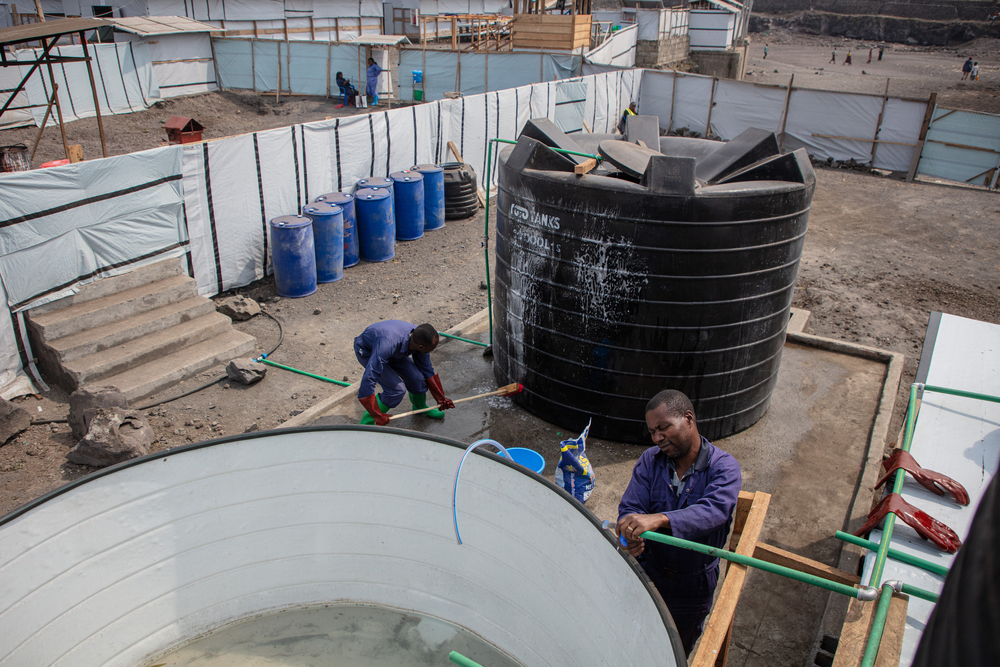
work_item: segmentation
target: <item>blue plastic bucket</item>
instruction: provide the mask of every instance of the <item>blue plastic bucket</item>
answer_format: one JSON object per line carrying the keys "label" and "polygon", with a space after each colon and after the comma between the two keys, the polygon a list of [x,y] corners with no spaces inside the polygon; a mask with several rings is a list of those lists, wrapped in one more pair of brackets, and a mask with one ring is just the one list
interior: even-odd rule
{"label": "blue plastic bucket", "polygon": [[411,171],[403,171],[390,174],[394,184],[394,207],[396,226],[396,239],[400,241],[409,241],[421,238],[424,232],[424,217],[425,213],[423,176],[419,172]]}
{"label": "blue plastic bucket", "polygon": [[387,189],[392,195],[393,191],[394,181],[388,177],[373,177],[371,178],[362,179],[357,182],[355,193],[356,195],[358,190],[369,188],[380,188]]}
{"label": "blue plastic bucket", "polygon": [[313,223],[310,218],[298,215],[289,215],[275,218],[270,221],[272,264],[274,271],[277,292],[280,296],[295,298],[308,296],[317,290],[317,277],[313,227]]}
{"label": "blue plastic bucket", "polygon": [[343,209],[339,206],[325,202],[318,202],[305,208],[302,212],[313,221],[313,229],[316,260],[317,282],[322,283],[334,282],[343,278]]}
{"label": "blue plastic bucket", "polygon": [[506,450],[514,462],[538,474],[542,474],[545,467],[545,462],[543,457],[537,452],[531,449],[519,447],[506,448]]}
{"label": "blue plastic bucket", "polygon": [[411,171],[417,171],[423,176],[424,192],[424,231],[434,231],[445,227],[444,178],[444,169],[434,164],[424,164],[411,167]]}
{"label": "blue plastic bucket", "polygon": [[394,257],[395,231],[392,196],[388,190],[381,188],[366,188],[355,193],[355,203],[356,209],[360,259],[370,262],[382,262]]}
{"label": "blue plastic bucket", "polygon": [[316,202],[324,201],[341,207],[343,211],[343,237],[344,241],[343,258],[343,265],[345,269],[360,263],[354,195],[341,192],[331,192],[316,198]]}

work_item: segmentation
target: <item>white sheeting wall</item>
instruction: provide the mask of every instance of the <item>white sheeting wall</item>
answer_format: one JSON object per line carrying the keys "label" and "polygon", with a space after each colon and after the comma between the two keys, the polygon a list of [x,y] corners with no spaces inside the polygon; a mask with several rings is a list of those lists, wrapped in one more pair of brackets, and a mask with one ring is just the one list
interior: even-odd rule
{"label": "white sheeting wall", "polygon": [[[0,107],[4,106],[23,76],[18,67],[0,67]],[[36,124],[29,109],[7,109],[0,118],[0,129],[9,129],[17,127],[30,126]],[[10,107],[22,107],[30,104],[26,92],[20,91]]]}
{"label": "white sheeting wall", "polygon": [[[130,42],[88,45],[101,115],[129,113],[146,108],[161,95],[153,73],[149,49],[146,45]],[[96,115],[93,96],[85,62],[74,62],[54,66],[55,83],[59,86],[59,98],[63,117],[66,122]],[[53,88],[46,68],[38,67],[24,86],[30,104],[46,105]],[[83,57],[83,48],[79,45],[57,47],[49,53],[69,57]],[[42,51],[38,49],[22,49],[15,54],[18,61],[34,61]],[[46,109],[42,106],[30,110],[36,125],[40,125]],[[57,115],[53,113],[48,121],[49,125],[58,124]],[[22,77],[28,73],[30,66],[19,66]]]}
{"label": "white sheeting wall", "polygon": [[[6,294],[0,318],[0,371],[30,368],[31,351],[25,334],[22,309],[71,293],[79,285],[166,257],[187,254],[188,272],[197,279],[200,293],[210,295],[249,283],[269,273],[267,222],[276,216],[295,213],[322,193],[350,188],[361,177],[386,175],[417,163],[451,161],[446,142],[453,141],[484,183],[490,138],[514,139],[529,117],[557,119],[561,88],[571,83],[577,95],[585,88],[583,118],[594,132],[613,132],[622,109],[637,100],[640,113],[659,116],[661,127],[705,129],[710,101],[715,101],[711,131],[728,140],[750,125],[779,131],[785,123],[785,150],[804,146],[812,155],[867,160],[872,144],[856,135],[875,131],[882,97],[803,90],[792,91],[787,121],[782,117],[786,90],[739,82],[717,82],[713,98],[712,78],[633,69],[615,69],[560,82],[546,82],[448,100],[277,129],[200,144],[170,147],[50,169],[0,176],[0,286]],[[889,99],[879,135],[901,143],[916,143],[926,104]],[[876,167],[907,170],[914,148],[884,144],[877,150]],[[494,145],[493,167],[503,146]],[[495,168],[490,174],[491,186],[496,184]],[[993,117],[981,129],[991,131]],[[831,140],[816,134],[846,137]]]}
{"label": "white sheeting wall", "polygon": [[632,67],[635,63],[635,50],[639,29],[639,25],[633,25],[616,32],[601,45],[587,53],[585,57],[588,62],[595,64],[611,65],[623,67]]}

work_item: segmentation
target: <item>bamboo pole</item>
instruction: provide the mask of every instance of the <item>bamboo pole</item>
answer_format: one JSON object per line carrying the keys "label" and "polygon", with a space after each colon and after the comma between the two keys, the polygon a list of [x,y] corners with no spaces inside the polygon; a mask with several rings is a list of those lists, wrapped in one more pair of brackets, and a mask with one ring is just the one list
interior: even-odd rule
{"label": "bamboo pole", "polygon": [[870,166],[874,169],[875,157],[879,142],[878,140],[884,115],[888,97],[888,92],[891,79],[887,78],[886,85],[883,97],[881,109],[878,117],[874,136],[872,142],[872,146]]}
{"label": "bamboo pole", "polygon": [[255,40],[251,38],[250,43],[251,52],[252,86],[252,90],[256,93],[256,81],[255,58]]}
{"label": "bamboo pole", "polygon": [[[85,31],[80,32],[81,41],[89,78],[90,80],[95,108],[96,117],[101,141],[103,158],[108,156],[106,145],[105,135],[96,86],[92,71],[91,58],[86,40]],[[67,158],[69,157],[67,146]]]}
{"label": "bamboo pole", "polygon": [[712,113],[714,105],[714,98],[717,82],[717,77],[713,76],[711,93],[710,94],[709,108],[704,137],[707,138],[710,133],[710,125]]}
{"label": "bamboo pole", "polygon": [[328,41],[328,56],[326,66],[326,98],[329,99],[331,91],[330,75],[331,71],[332,49],[332,43]]}
{"label": "bamboo pole", "polygon": [[280,97],[282,85],[281,69],[280,56],[280,48],[281,44],[280,40],[277,44],[277,77],[276,100],[276,104],[280,103]]}
{"label": "bamboo pole", "polygon": [[787,123],[787,119],[790,101],[790,97],[792,93],[794,80],[794,72],[791,76],[787,91],[786,92],[786,96],[784,104],[779,141],[779,152],[781,152],[783,147],[783,143],[785,136],[785,130]]}

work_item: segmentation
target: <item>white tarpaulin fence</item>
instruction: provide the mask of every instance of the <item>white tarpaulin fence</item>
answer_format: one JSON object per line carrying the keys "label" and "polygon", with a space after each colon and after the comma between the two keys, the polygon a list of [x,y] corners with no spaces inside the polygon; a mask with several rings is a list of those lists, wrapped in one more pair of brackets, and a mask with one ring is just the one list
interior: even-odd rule
{"label": "white tarpaulin fence", "polygon": [[[101,115],[123,114],[145,109],[160,97],[147,45],[129,42],[88,45]],[[93,95],[85,62],[71,62],[53,67],[63,118],[66,122],[96,115]],[[41,124],[52,88],[52,82],[45,67],[38,67],[24,86],[28,104],[37,106],[30,111],[36,126]],[[55,47],[50,53],[67,57],[83,57],[83,47],[79,45]],[[16,52],[17,61],[35,61],[41,53],[41,49],[24,49]],[[17,67],[22,77],[29,72],[30,66]],[[49,120],[49,126],[58,123],[54,110]]]}
{"label": "white tarpaulin fence", "polygon": [[635,49],[639,30],[638,25],[633,25],[613,33],[611,37],[604,41],[601,45],[590,51],[585,56],[587,61],[594,64],[611,65],[622,67],[632,67],[635,63]]}
{"label": "white tarpaulin fence", "polygon": [[[773,130],[782,137],[785,150],[803,147],[813,156],[870,161],[877,127],[876,167],[904,171],[911,166],[927,103],[889,98],[881,117],[883,97],[796,89],[789,96],[785,88],[634,69],[613,69],[607,72],[529,85],[390,110],[287,127],[200,144],[176,146],[51,169],[0,175],[0,287],[6,312],[0,312],[0,370],[33,370],[23,317],[24,309],[71,293],[78,285],[170,256],[186,255],[189,274],[195,276],[201,294],[211,295],[258,280],[270,271],[267,223],[276,216],[295,213],[322,193],[351,188],[360,177],[383,176],[419,163],[450,161],[447,144],[451,140],[484,182],[490,138],[515,139],[528,118],[547,117],[571,130],[585,122],[593,132],[613,132],[622,110],[636,100],[641,114],[658,115],[662,129],[686,126],[730,139],[750,126]],[[949,131],[962,134],[962,145],[995,146],[997,117],[980,114],[985,119],[972,127],[957,124]],[[936,134],[928,134],[928,146],[945,145],[949,126],[942,110]],[[949,161],[927,147],[934,172],[948,169]],[[490,185],[496,185],[497,150],[493,151]]]}

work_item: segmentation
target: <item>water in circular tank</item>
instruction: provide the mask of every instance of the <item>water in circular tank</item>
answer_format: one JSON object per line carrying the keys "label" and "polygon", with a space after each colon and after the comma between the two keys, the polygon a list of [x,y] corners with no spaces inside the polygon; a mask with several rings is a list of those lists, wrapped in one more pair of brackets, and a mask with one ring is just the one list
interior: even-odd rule
{"label": "water in circular tank", "polygon": [[[604,158],[598,168],[579,176],[573,169],[585,159],[551,151],[549,146],[580,150],[580,145],[545,120],[528,122],[516,146],[501,152],[497,206],[497,250],[494,355],[498,383],[521,382],[526,390],[514,399],[534,414],[568,429],[580,429],[593,417],[592,435],[620,441],[649,442],[643,412],[648,399],[665,388],[679,389],[693,399],[701,433],[711,440],[751,427],[766,412],[777,378],[785,331],[816,178],[804,150],[782,154],[773,133],[751,128],[728,143],[651,136],[642,144],[611,137],[588,137]],[[660,152],[646,147],[658,140]]]}

